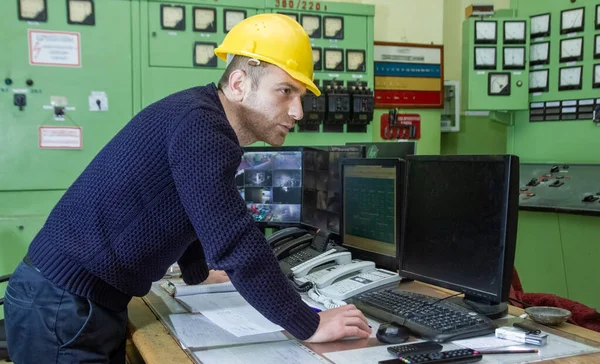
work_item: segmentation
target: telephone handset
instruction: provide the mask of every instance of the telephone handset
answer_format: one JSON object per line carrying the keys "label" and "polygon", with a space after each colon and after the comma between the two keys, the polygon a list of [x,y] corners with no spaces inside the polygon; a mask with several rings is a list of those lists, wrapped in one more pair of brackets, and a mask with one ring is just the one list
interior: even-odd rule
{"label": "telephone handset", "polygon": [[375,268],[374,262],[357,260],[352,260],[350,256],[348,260],[340,264],[335,264],[334,259],[332,264],[323,264],[326,263],[330,263],[328,261],[322,262],[319,266],[315,265],[311,267],[312,271],[308,274],[297,274],[294,271],[294,280],[298,283],[302,283],[311,282],[321,288],[325,287],[325,282],[330,282],[327,284],[331,284],[336,279],[353,272],[366,270]]}
{"label": "telephone handset", "polygon": [[349,274],[354,273],[361,273],[370,271],[375,269],[375,263],[370,261],[357,261],[349,264],[345,264],[339,265],[334,269],[330,270],[329,272],[318,277],[315,281],[317,288],[324,288],[332,284],[336,280]]}
{"label": "telephone handset", "polygon": [[301,236],[310,233],[306,230],[301,228],[295,227],[286,228],[277,231],[267,237],[267,241],[272,248],[274,248],[284,243],[295,239]]}
{"label": "telephone handset", "polygon": [[313,239],[313,235],[306,233],[305,234],[288,241],[281,243],[274,248],[274,253],[277,259],[280,260],[291,255],[300,250],[308,248],[311,244]]}
{"label": "telephone handset", "polygon": [[334,249],[330,249],[330,250],[322,254],[304,262],[296,266],[291,268],[291,270],[294,275],[294,277],[299,278],[308,275],[311,270],[326,263],[330,262],[334,262],[338,265],[343,265],[347,264],[351,262],[351,253],[348,251],[337,251]]}

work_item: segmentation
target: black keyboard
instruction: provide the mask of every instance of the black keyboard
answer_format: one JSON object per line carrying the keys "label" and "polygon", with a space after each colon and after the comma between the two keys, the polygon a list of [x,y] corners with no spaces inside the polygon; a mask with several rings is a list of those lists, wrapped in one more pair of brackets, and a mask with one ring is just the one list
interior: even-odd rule
{"label": "black keyboard", "polygon": [[433,297],[416,293],[387,289],[379,291],[363,293],[353,298],[352,303],[364,313],[385,322],[395,322],[405,326],[414,334],[419,336],[426,340],[441,342],[486,335],[495,331],[496,326],[490,318],[448,301],[442,301]]}

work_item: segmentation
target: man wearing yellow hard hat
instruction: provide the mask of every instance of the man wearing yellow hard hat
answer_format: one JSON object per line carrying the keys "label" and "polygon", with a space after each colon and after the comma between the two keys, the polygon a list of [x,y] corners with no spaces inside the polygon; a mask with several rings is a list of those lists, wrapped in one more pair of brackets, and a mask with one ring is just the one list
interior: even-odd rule
{"label": "man wearing yellow hard hat", "polygon": [[363,314],[351,304],[317,313],[305,304],[283,275],[271,248],[247,211],[234,183],[234,176],[243,154],[242,147],[258,140],[280,146],[295,121],[302,118],[301,97],[307,89],[318,95],[319,91],[313,82],[312,55],[309,37],[298,23],[285,15],[261,14],[246,19],[233,28],[214,53],[229,64],[219,82],[175,93],[147,107],[135,116],[98,154],[66,192],[52,211],[43,227],[31,243],[28,252],[11,277],[6,293],[5,320],[10,357],[17,363],[38,362],[40,357],[61,362],[124,362],[127,305],[133,296],[144,296],[175,261],[180,265],[183,280],[188,284],[230,279],[242,296],[263,315],[299,339],[314,342],[332,341],[346,337],[368,337],[371,331]]}

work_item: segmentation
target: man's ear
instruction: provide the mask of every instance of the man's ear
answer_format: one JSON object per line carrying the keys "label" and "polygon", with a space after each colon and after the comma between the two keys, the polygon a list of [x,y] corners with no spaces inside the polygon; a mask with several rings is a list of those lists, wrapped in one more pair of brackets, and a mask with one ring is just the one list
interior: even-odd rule
{"label": "man's ear", "polygon": [[231,91],[232,96],[235,101],[242,101],[245,96],[246,81],[248,80],[245,71],[237,69],[230,73],[229,80],[229,88]]}

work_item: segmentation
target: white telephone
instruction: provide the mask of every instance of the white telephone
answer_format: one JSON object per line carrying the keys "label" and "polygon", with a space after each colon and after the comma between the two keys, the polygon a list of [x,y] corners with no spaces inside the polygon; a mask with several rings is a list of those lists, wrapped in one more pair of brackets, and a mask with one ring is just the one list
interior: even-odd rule
{"label": "white telephone", "polygon": [[326,263],[333,262],[337,264],[347,264],[351,262],[351,253],[348,251],[337,252],[333,249],[330,250],[315,257],[298,265],[291,268],[293,275],[298,278],[306,276],[313,269]]}
{"label": "white telephone", "polygon": [[337,301],[344,300],[365,291],[373,289],[389,283],[400,281],[401,277],[395,272],[376,268],[375,263],[370,261],[353,260],[347,264],[327,265],[308,274],[300,277],[293,277],[298,284],[304,284],[311,281],[313,284],[312,292],[309,292],[309,296],[316,294],[323,297]]}

